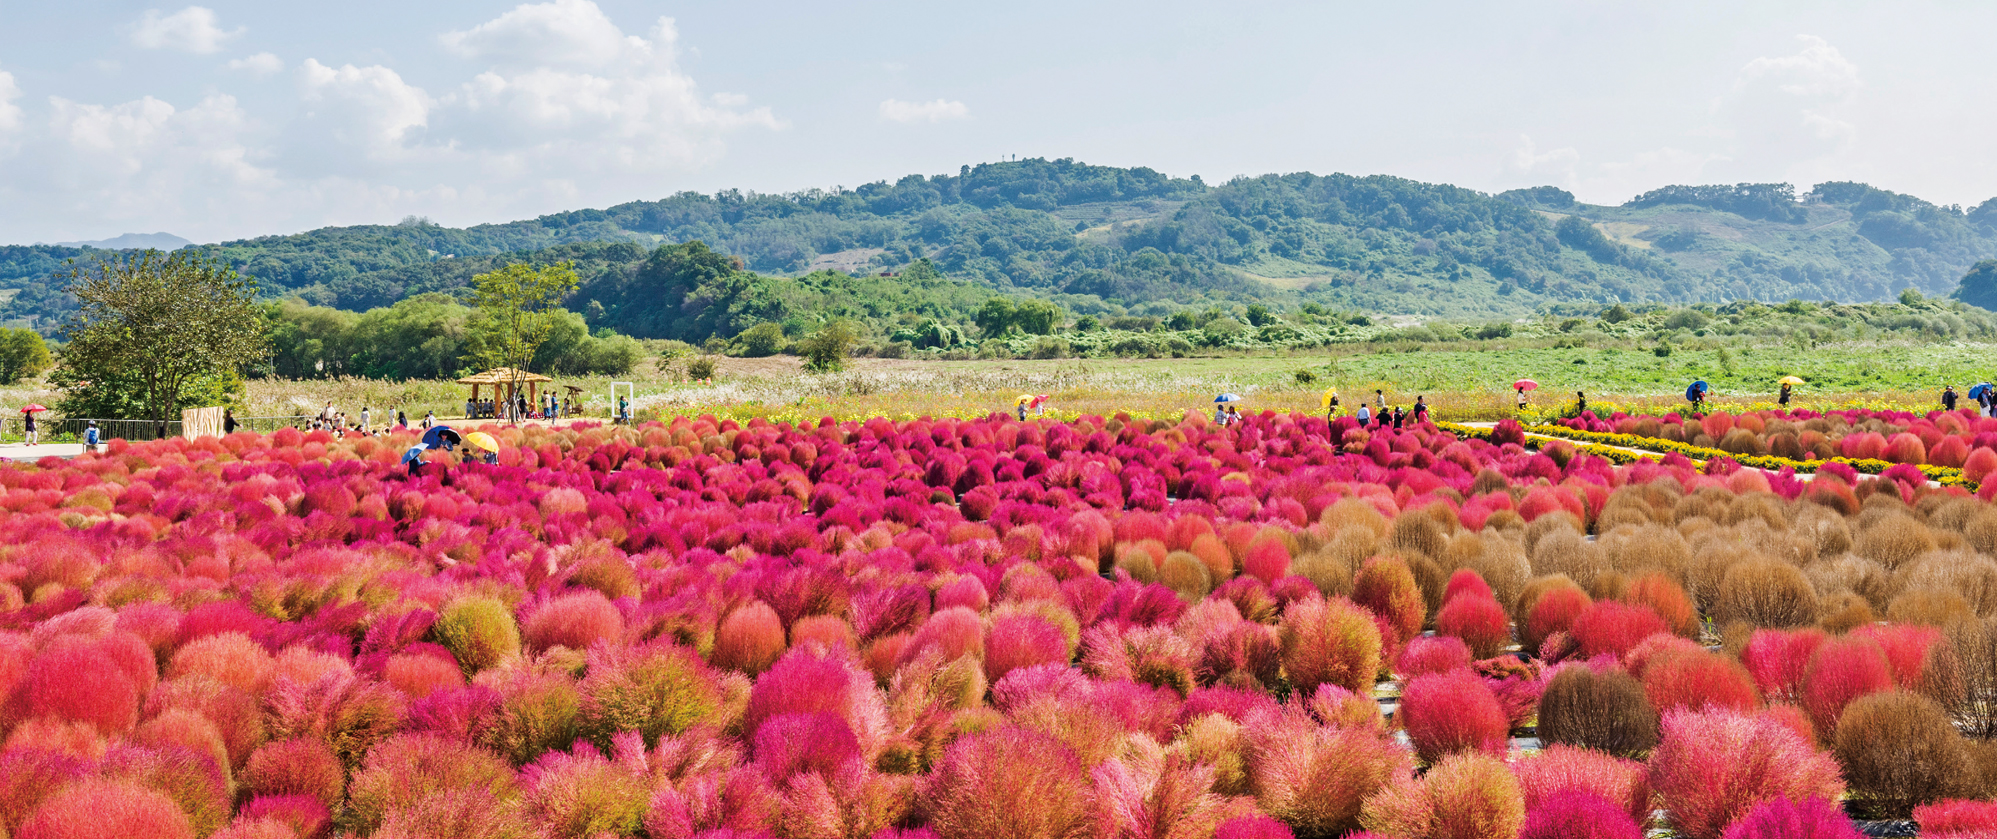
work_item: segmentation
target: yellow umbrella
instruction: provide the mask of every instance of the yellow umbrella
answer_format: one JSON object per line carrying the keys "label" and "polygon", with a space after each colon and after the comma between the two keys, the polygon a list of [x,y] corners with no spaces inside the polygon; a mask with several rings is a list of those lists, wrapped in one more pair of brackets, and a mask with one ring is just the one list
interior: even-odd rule
{"label": "yellow umbrella", "polygon": [[1031,394],[1021,394],[1016,400],[1016,405],[1021,404],[1030,404],[1036,397]]}
{"label": "yellow umbrella", "polygon": [[1331,388],[1326,390],[1322,396],[1320,406],[1322,410],[1328,410],[1331,404],[1332,399],[1337,396],[1336,388]]}
{"label": "yellow umbrella", "polygon": [[1778,384],[1793,385],[1800,385],[1806,383],[1803,379],[1793,376],[1786,376],[1778,380]]}
{"label": "yellow umbrella", "polygon": [[500,444],[487,432],[474,432],[465,436],[465,442],[488,452],[498,453]]}

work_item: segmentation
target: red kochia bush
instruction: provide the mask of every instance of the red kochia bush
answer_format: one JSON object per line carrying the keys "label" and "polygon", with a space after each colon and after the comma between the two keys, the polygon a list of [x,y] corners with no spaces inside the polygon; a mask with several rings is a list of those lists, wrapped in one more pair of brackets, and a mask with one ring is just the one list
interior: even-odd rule
{"label": "red kochia bush", "polygon": [[1294,839],[1294,835],[1289,826],[1278,820],[1262,815],[1253,815],[1234,818],[1222,823],[1215,831],[1213,839]]}
{"label": "red kochia bush", "polygon": [[1725,827],[1746,814],[1758,802],[1774,797],[1838,799],[1845,790],[1836,761],[1780,722],[1768,716],[1725,710],[1694,712],[1681,710],[1665,715],[1662,740],[1651,758],[1652,780],[1675,829],[1693,839],[1715,839]]}
{"label": "red kochia bush", "polygon": [[1051,736],[1023,728],[1005,726],[992,731],[962,737],[952,744],[938,761],[923,792],[921,806],[941,839],[1080,839],[1096,835],[1097,804],[1087,772],[1073,751]]}
{"label": "red kochia bush", "polygon": [[741,671],[753,675],[768,669],[785,650],[785,629],[775,609],[760,601],[753,601],[731,612],[720,624],[716,633],[714,650],[710,659],[717,667]]}
{"label": "red kochia bush", "polygon": [[1511,640],[1510,620],[1503,607],[1491,596],[1468,593],[1447,601],[1437,613],[1436,624],[1438,634],[1462,638],[1477,658],[1488,658],[1498,655]]}
{"label": "red kochia bush", "polygon": [[1666,655],[1646,668],[1642,678],[1647,696],[1661,714],[1679,708],[1728,708],[1744,711],[1752,710],[1760,704],[1751,676],[1739,662],[1731,658],[1701,651],[1696,653],[1684,652]]}
{"label": "red kochia bush", "polygon": [[243,777],[244,786],[252,792],[265,795],[284,795],[301,794],[313,796],[330,807],[342,803],[345,780],[345,768],[330,746],[321,739],[307,737],[267,743],[252,754]]}
{"label": "red kochia bush", "polygon": [[1644,833],[1638,823],[1625,811],[1601,796],[1581,790],[1562,790],[1547,797],[1536,806],[1528,807],[1523,827],[1517,839],[1642,839]]}
{"label": "red kochia bush", "polygon": [[1426,674],[1469,668],[1475,659],[1467,645],[1459,638],[1442,635],[1430,636],[1419,636],[1411,640],[1401,653],[1395,665],[1395,671],[1405,679]]}
{"label": "red kochia bush", "polygon": [[1794,630],[1760,629],[1753,632],[1741,654],[1741,659],[1759,689],[1772,700],[1794,701],[1800,697],[1806,668],[1812,655],[1830,636],[1822,630],[1813,627]]}
{"label": "red kochia bush", "polygon": [[1418,676],[1406,684],[1396,718],[1405,727],[1418,755],[1425,761],[1432,763],[1449,754],[1461,751],[1481,751],[1502,755],[1509,744],[1507,717],[1488,687],[1473,672],[1459,671]]}
{"label": "red kochia bush", "polygon": [[1997,802],[1951,799],[1914,807],[1912,814],[1919,827],[1919,835],[1931,839],[1986,839],[1991,836],[1997,836]]}
{"label": "red kochia bush", "polygon": [[1370,558],[1354,578],[1352,600],[1386,621],[1396,634],[1395,643],[1400,644],[1420,633],[1425,617],[1425,606],[1421,592],[1406,561],[1394,556]]}
{"label": "red kochia bush", "polygon": [[1647,607],[1612,601],[1600,601],[1592,604],[1577,615],[1569,631],[1580,647],[1579,652],[1582,657],[1610,654],[1619,657],[1626,654],[1646,637],[1670,630],[1663,619]]}
{"label": "red kochia bush", "polygon": [[193,839],[194,835],[187,816],[170,798],[151,789],[128,782],[92,780],[78,783],[55,794],[26,819],[16,835],[17,839]]}
{"label": "red kochia bush", "polygon": [[1592,604],[1592,600],[1587,593],[1577,586],[1568,585],[1553,588],[1545,592],[1532,604],[1521,629],[1521,643],[1527,650],[1538,651],[1549,636],[1556,632],[1568,632],[1576,618]]}
{"label": "red kochia bush", "polygon": [[129,673],[95,643],[64,638],[30,662],[22,684],[26,697],[26,710],[29,716],[45,716],[88,724],[107,735],[129,731],[136,723],[140,697],[139,686]]}
{"label": "red kochia bush", "polygon": [[1476,571],[1466,568],[1455,571],[1450,575],[1441,600],[1445,605],[1461,595],[1475,595],[1493,599],[1495,596],[1490,586]]}
{"label": "red kochia bush", "polygon": [[1026,613],[1015,613],[998,617],[993,621],[986,644],[985,672],[988,682],[995,683],[1015,668],[1054,663],[1068,664],[1072,653],[1061,629],[1040,616]]}
{"label": "red kochia bush", "polygon": [[1343,598],[1321,599],[1311,598],[1290,605],[1284,612],[1280,627],[1281,653],[1284,667],[1294,688],[1308,693],[1321,684],[1333,684],[1355,692],[1370,689],[1379,671],[1381,652],[1381,636],[1378,628],[1364,611]]}
{"label": "red kochia bush", "polygon": [[1862,696],[1893,689],[1891,665],[1877,644],[1865,638],[1848,636],[1828,641],[1817,647],[1805,671],[1801,703],[1818,729],[1820,738],[1828,740],[1835,732],[1844,707]]}
{"label": "red kochia bush", "polygon": [[1516,760],[1514,768],[1528,812],[1533,811],[1557,794],[1572,791],[1585,792],[1611,802],[1638,824],[1648,822],[1652,813],[1652,793],[1646,767],[1637,761],[1614,757],[1594,750],[1554,744],[1533,755]]}
{"label": "red kochia bush", "polygon": [[[1858,831],[1848,816],[1836,804],[1821,798],[1811,798],[1798,801],[1785,796],[1759,802],[1748,813],[1725,830],[1722,839],[1862,839],[1863,834]],[[1924,828],[1921,835],[1929,836]]]}
{"label": "red kochia bush", "polygon": [[561,645],[579,651],[588,649],[597,640],[619,641],[623,633],[623,620],[619,611],[603,594],[594,590],[584,590],[561,596],[544,604],[529,617],[522,629],[522,634],[529,647],[538,651]]}

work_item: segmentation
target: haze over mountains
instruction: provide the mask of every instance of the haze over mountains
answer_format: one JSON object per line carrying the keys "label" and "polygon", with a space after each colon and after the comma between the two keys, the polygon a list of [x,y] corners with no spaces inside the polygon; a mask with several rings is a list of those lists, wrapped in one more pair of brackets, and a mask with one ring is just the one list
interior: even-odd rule
{"label": "haze over mountains", "polygon": [[[951,279],[1053,301],[1078,314],[1158,314],[1221,303],[1317,304],[1366,312],[1459,317],[1515,316],[1541,310],[1626,303],[1809,299],[1848,302],[1890,299],[1909,287],[1929,295],[1948,295],[1973,263],[1997,255],[1997,198],[1966,210],[1852,183],[1662,187],[1619,206],[1588,205],[1551,186],[1492,195],[1387,176],[1267,175],[1212,185],[1140,168],[1097,167],[1068,160],[1035,159],[964,167],[954,174],[914,175],[841,191],[812,190],[785,195],[689,194],[455,230],[412,218],[396,225],[342,227],[201,246],[255,277],[270,294],[354,310],[383,306],[419,293],[461,291],[472,275],[504,262],[576,259],[590,287],[643,296],[642,267],[655,246],[698,239],[762,275],[895,271],[926,257]],[[41,245],[0,247],[0,318],[51,330],[70,308],[51,277],[85,248]],[[129,235],[91,247],[135,245]]]}

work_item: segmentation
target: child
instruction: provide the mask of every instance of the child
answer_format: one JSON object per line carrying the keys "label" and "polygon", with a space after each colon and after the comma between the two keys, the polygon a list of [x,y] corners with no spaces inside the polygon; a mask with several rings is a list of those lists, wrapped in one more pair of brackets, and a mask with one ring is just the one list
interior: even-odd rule
{"label": "child", "polygon": [[94,453],[98,451],[100,442],[100,434],[95,420],[89,420],[84,437],[84,452],[89,453]]}

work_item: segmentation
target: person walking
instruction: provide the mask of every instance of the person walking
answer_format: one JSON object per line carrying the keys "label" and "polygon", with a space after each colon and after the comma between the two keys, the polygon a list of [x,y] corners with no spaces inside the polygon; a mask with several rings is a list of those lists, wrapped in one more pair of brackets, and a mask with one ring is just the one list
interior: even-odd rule
{"label": "person walking", "polygon": [[1941,395],[1941,400],[1944,410],[1953,411],[1957,402],[1958,397],[1952,385],[1946,385]]}
{"label": "person walking", "polygon": [[88,422],[84,437],[84,452],[89,453],[94,453],[98,451],[101,438],[97,423],[94,419]]}
{"label": "person walking", "polygon": [[1237,406],[1231,404],[1227,406],[1228,414],[1228,426],[1240,425],[1242,419]]}
{"label": "person walking", "polygon": [[[1216,404],[1213,420],[1214,425],[1225,426],[1227,422],[1226,404]],[[1022,419],[1023,419],[1024,410],[1023,405],[1021,409]]]}
{"label": "person walking", "polygon": [[1792,385],[1786,382],[1781,384],[1778,396],[1778,404],[1785,408],[1789,405],[1792,395]]}
{"label": "person walking", "polygon": [[1376,389],[1375,404],[1376,413],[1384,411],[1386,407],[1383,390]]}
{"label": "person walking", "polygon": [[630,424],[629,401],[627,397],[620,397],[618,404],[618,421],[623,424]]}
{"label": "person walking", "polygon": [[32,446],[38,444],[38,427],[34,411],[24,412],[24,421],[25,445]]}
{"label": "person walking", "polygon": [[1413,409],[1413,421],[1418,424],[1428,421],[1429,408],[1425,402],[1425,395],[1419,395]]}
{"label": "person walking", "polygon": [[1370,423],[1371,413],[1369,406],[1362,401],[1355,413],[1355,418],[1358,424],[1362,428]]}
{"label": "person walking", "polygon": [[396,426],[406,429],[408,425],[406,414],[399,409],[396,412]]}
{"label": "person walking", "polygon": [[1529,404],[1529,398],[1524,387],[1518,387],[1516,390],[1516,405],[1518,412],[1523,413],[1527,408]]}
{"label": "person walking", "polygon": [[1585,396],[1585,392],[1577,391],[1576,416],[1579,416],[1587,411],[1587,401]]}
{"label": "person walking", "polygon": [[434,411],[427,411],[422,423],[422,428],[427,429],[433,427],[436,423]]}
{"label": "person walking", "polygon": [[233,410],[229,408],[225,408],[222,426],[225,435],[231,434],[235,432],[238,426],[237,420],[233,417]]}
{"label": "person walking", "polygon": [[360,413],[360,427],[363,432],[367,431],[371,426],[371,412],[369,408],[364,406]]}
{"label": "person walking", "polygon": [[1393,410],[1392,417],[1392,427],[1398,431],[1403,428],[1406,417],[1404,410],[1400,406],[1396,406]]}

